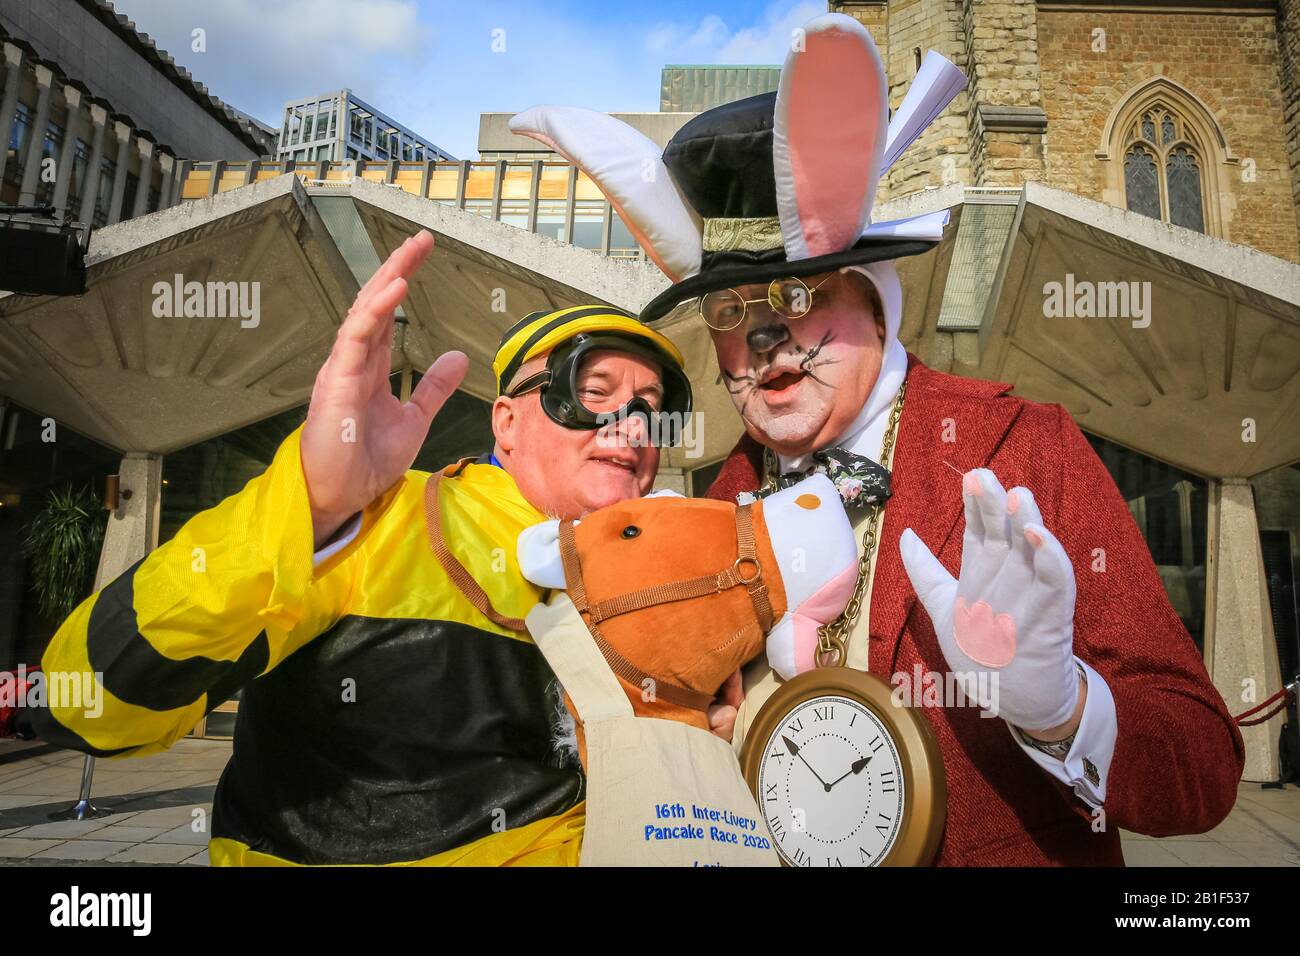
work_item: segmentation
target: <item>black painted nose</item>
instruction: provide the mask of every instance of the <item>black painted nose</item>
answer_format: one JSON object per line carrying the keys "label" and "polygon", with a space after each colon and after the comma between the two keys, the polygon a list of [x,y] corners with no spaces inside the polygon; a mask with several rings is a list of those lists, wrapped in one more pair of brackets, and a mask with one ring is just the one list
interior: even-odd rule
{"label": "black painted nose", "polygon": [[770,351],[785,342],[789,337],[789,329],[783,324],[772,324],[751,329],[747,334],[747,342],[751,351],[758,353]]}

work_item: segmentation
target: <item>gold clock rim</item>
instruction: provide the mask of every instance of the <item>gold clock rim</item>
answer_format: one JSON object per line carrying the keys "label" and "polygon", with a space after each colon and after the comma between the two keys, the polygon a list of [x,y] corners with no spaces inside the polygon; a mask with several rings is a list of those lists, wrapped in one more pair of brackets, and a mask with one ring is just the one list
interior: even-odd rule
{"label": "gold clock rim", "polygon": [[899,755],[905,775],[904,824],[893,846],[879,866],[924,866],[933,861],[946,822],[946,776],[938,743],[927,720],[916,709],[894,704],[890,685],[876,675],[846,667],[834,667],[809,670],[783,683],[760,708],[742,746],[740,760],[744,777],[762,812],[762,804],[758,789],[758,774],[765,745],[772,732],[793,709],[811,699],[838,694],[858,699],[889,729],[900,749]]}

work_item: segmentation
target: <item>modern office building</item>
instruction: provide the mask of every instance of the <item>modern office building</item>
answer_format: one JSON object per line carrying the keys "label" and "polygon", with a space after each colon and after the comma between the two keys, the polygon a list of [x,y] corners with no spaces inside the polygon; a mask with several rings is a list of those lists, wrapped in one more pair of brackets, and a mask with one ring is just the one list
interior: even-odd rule
{"label": "modern office building", "polygon": [[61,214],[101,227],[174,204],[182,159],[214,156],[245,158],[269,154],[271,146],[264,127],[224,105],[107,3],[94,0],[7,0],[0,8],[4,92],[0,102],[0,140],[6,147],[0,158],[0,204],[52,203]]}
{"label": "modern office building", "polygon": [[[1234,714],[1267,697],[1300,666],[1294,584],[1300,563],[1300,245],[1300,0],[1125,0],[865,0],[830,4],[870,28],[888,67],[893,107],[901,103],[925,50],[936,49],[965,70],[971,83],[885,177],[872,215],[880,220],[949,209],[948,233],[936,250],[898,262],[905,292],[903,343],[939,370],[1014,384],[1019,395],[1064,405],[1090,436],[1129,503],[1171,597]],[[27,573],[16,544],[22,517],[52,484],[51,456],[94,462],[78,472],[88,480],[113,469],[135,493],[109,519],[101,574],[121,569],[266,466],[279,440],[300,421],[316,372],[359,285],[413,229],[432,229],[439,245],[413,282],[394,344],[395,388],[402,390],[445,348],[466,350],[472,367],[459,396],[439,417],[417,465],[430,468],[486,443],[491,351],[513,316],[595,300],[637,310],[665,286],[593,182],[559,156],[505,130],[506,113],[481,117],[478,161],[368,157],[263,159],[246,143],[192,152],[166,209],[98,233],[90,248],[87,295],[75,300],[0,296],[0,393],[9,405],[0,440],[0,602],[0,668],[38,647],[54,624],[33,614],[10,577]],[[704,329],[684,315],[664,328],[683,350],[706,424],[698,454],[665,454],[659,480],[686,492],[703,489],[740,431]],[[215,319],[154,316],[148,289],[175,276],[260,284],[260,319],[255,327]],[[1152,321],[1050,318],[1043,309],[1044,286],[1075,281],[1149,283]],[[662,113],[617,114],[662,145],[707,99],[665,94]],[[1279,717],[1246,731],[1248,780],[1277,779]],[[73,436],[55,452],[40,440],[46,418]],[[26,78],[18,99],[40,107]],[[698,91],[724,88],[696,75]],[[236,132],[210,113],[213,131]]]}
{"label": "modern office building", "polygon": [[290,101],[285,104],[282,124],[277,141],[276,158],[282,160],[318,161],[325,160],[340,162],[359,159],[383,161],[442,161],[455,160],[450,154],[364,102],[346,88],[332,93]]}

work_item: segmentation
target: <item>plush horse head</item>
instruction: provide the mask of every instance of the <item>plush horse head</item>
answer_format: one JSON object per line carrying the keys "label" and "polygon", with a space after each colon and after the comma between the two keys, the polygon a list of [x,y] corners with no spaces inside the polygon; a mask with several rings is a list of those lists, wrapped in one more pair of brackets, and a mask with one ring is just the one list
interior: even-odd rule
{"label": "plush horse head", "polygon": [[[541,587],[566,590],[639,716],[681,721],[707,731],[707,708],[728,677],[767,648],[769,661],[784,678],[811,667],[817,644],[817,627],[837,617],[847,605],[856,579],[857,555],[855,536],[833,484],[821,474],[747,505],[659,494],[612,505],[575,522],[550,521],[524,530],[517,546],[523,576]],[[585,742],[578,726],[579,753],[585,765]]]}

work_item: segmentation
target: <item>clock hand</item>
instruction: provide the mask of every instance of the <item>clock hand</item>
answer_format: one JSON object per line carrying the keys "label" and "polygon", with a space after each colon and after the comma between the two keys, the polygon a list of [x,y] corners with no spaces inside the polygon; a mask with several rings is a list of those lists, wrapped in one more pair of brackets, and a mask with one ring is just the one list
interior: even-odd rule
{"label": "clock hand", "polygon": [[796,744],[789,738],[783,735],[782,739],[790,753],[799,758],[814,775],[828,793],[832,786],[827,784],[801,754],[800,750]]}
{"label": "clock hand", "polygon": [[872,755],[868,755],[852,763],[850,770],[834,781],[828,786],[828,790],[847,777],[851,775],[855,775],[861,772],[871,760]]}

